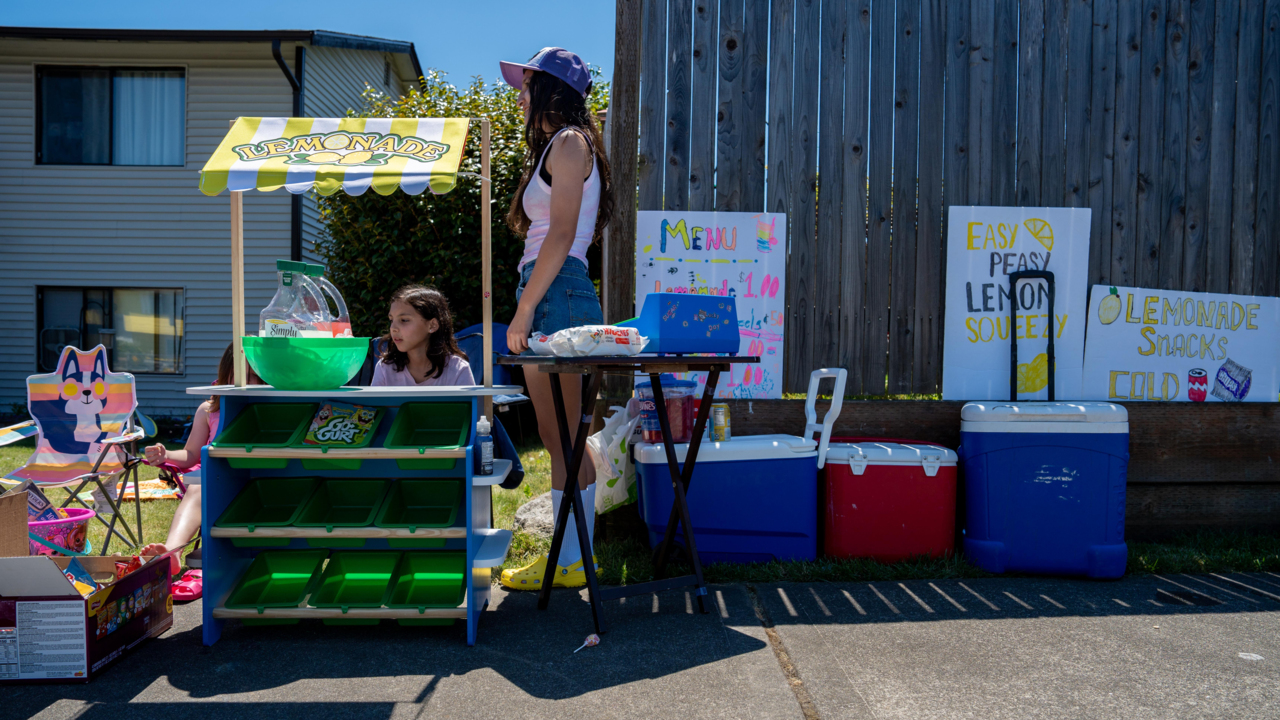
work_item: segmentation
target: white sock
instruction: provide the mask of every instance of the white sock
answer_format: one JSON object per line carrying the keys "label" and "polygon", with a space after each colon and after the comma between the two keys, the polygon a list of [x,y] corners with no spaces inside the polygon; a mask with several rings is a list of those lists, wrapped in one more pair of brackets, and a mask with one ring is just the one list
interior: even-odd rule
{"label": "white sock", "polygon": [[[552,557],[550,561],[561,566],[567,567],[577,562],[581,559],[576,523],[571,511],[567,522],[558,559]],[[564,491],[552,489],[553,519],[559,517],[561,506],[564,501]]]}

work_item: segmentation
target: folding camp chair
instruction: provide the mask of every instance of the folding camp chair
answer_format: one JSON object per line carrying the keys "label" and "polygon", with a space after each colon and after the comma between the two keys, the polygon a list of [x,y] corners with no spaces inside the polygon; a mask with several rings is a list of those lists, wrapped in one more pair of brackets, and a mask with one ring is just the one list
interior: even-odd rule
{"label": "folding camp chair", "polygon": [[[132,546],[143,546],[140,493],[135,491],[135,528],[123,516],[123,504],[116,501],[120,480],[139,482],[137,468],[143,461],[136,456],[137,444],[146,434],[132,419],[137,405],[133,375],[111,372],[107,368],[106,349],[101,345],[88,352],[66,346],[53,373],[27,377],[28,407],[38,437],[36,447],[26,464],[5,476],[7,482],[30,481],[42,489],[62,487],[70,493],[62,508],[74,502],[89,507],[79,496],[86,487],[96,488],[111,512],[110,523],[102,517],[105,508],[98,507],[98,519],[108,530],[100,553],[106,556],[113,536]],[[0,446],[32,436],[30,423],[0,431]]]}

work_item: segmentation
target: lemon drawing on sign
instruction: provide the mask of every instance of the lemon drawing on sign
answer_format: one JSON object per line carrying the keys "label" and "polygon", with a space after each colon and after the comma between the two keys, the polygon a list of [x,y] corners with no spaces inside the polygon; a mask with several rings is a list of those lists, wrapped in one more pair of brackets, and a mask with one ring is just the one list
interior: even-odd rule
{"label": "lemon drawing on sign", "polygon": [[1018,393],[1035,393],[1045,388],[1048,383],[1048,358],[1047,353],[1041,353],[1033,358],[1030,363],[1019,363],[1017,368]]}
{"label": "lemon drawing on sign", "polygon": [[306,161],[310,163],[317,164],[331,163],[338,162],[342,156],[335,152],[318,152],[313,153],[306,157]]}
{"label": "lemon drawing on sign", "polygon": [[645,246],[644,247],[642,251],[642,252],[647,253],[651,251],[652,245],[650,244]]}
{"label": "lemon drawing on sign", "polygon": [[368,161],[374,153],[367,151],[361,151],[351,152],[345,155],[341,160],[341,164],[350,165],[359,164]]}
{"label": "lemon drawing on sign", "polygon": [[321,144],[327,149],[332,150],[336,150],[345,149],[348,145],[350,141],[350,136],[338,134],[325,137]]}
{"label": "lemon drawing on sign", "polygon": [[1036,218],[1031,218],[1024,221],[1024,224],[1035,239],[1041,243],[1047,250],[1052,251],[1054,246],[1054,233],[1052,227],[1047,221]]}
{"label": "lemon drawing on sign", "polygon": [[1098,312],[1099,319],[1102,324],[1108,325],[1114,322],[1120,316],[1122,309],[1122,303],[1118,294],[1117,288],[1111,286],[1109,294],[1100,301]]}

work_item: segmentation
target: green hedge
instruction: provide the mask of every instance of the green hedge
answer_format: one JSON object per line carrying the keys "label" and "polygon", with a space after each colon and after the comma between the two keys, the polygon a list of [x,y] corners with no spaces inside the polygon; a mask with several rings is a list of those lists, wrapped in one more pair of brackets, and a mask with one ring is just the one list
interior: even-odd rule
{"label": "green hedge", "polygon": [[[398,191],[387,197],[370,191],[356,198],[342,193],[320,199],[321,215],[328,231],[316,248],[328,265],[330,278],[342,290],[350,310],[355,333],[364,337],[386,333],[388,299],[395,289],[410,282],[435,285],[451,300],[456,331],[481,321],[480,181],[473,177],[460,177],[456,189],[445,195],[433,195],[429,190],[414,197]],[[487,117],[491,119],[493,296],[494,322],[507,323],[517,307],[514,295],[519,279],[517,269],[524,242],[506,227],[505,216],[518,181],[525,147],[523,139],[523,115],[516,103],[517,91],[504,84],[489,86],[479,76],[464,90],[446,82],[440,72],[432,70],[423,79],[424,89],[395,99],[370,89],[365,92],[365,108],[353,117]],[[479,174],[481,149],[480,125],[474,122],[467,138],[462,170]],[[607,107],[608,85],[597,76],[590,102],[594,110]]]}

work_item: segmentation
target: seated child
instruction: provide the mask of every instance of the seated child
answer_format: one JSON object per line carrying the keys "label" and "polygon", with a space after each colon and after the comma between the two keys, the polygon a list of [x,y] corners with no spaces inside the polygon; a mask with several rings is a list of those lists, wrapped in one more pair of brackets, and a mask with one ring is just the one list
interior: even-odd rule
{"label": "seated child", "polygon": [[472,386],[476,384],[465,353],[457,345],[447,298],[436,289],[419,285],[407,285],[393,293],[389,311],[390,331],[383,339],[386,348],[374,371],[372,386]]}
{"label": "seated child", "polygon": [[[216,437],[220,420],[220,397],[215,395],[198,407],[184,449],[169,451],[162,443],[145,448],[147,465],[157,466],[167,463],[174,465],[180,470],[190,470],[201,463],[201,449]],[[141,556],[159,555],[186,544],[199,533],[201,525],[201,491],[198,474],[183,476],[187,489],[176,510],[165,543],[151,543],[142,549]],[[201,570],[191,570],[174,584],[175,600],[197,600],[201,594]],[[229,344],[220,360],[215,385],[227,385],[233,383],[233,347]],[[176,575],[182,568],[176,555],[171,557],[171,572]],[[263,384],[252,369],[247,367],[249,384]]]}

